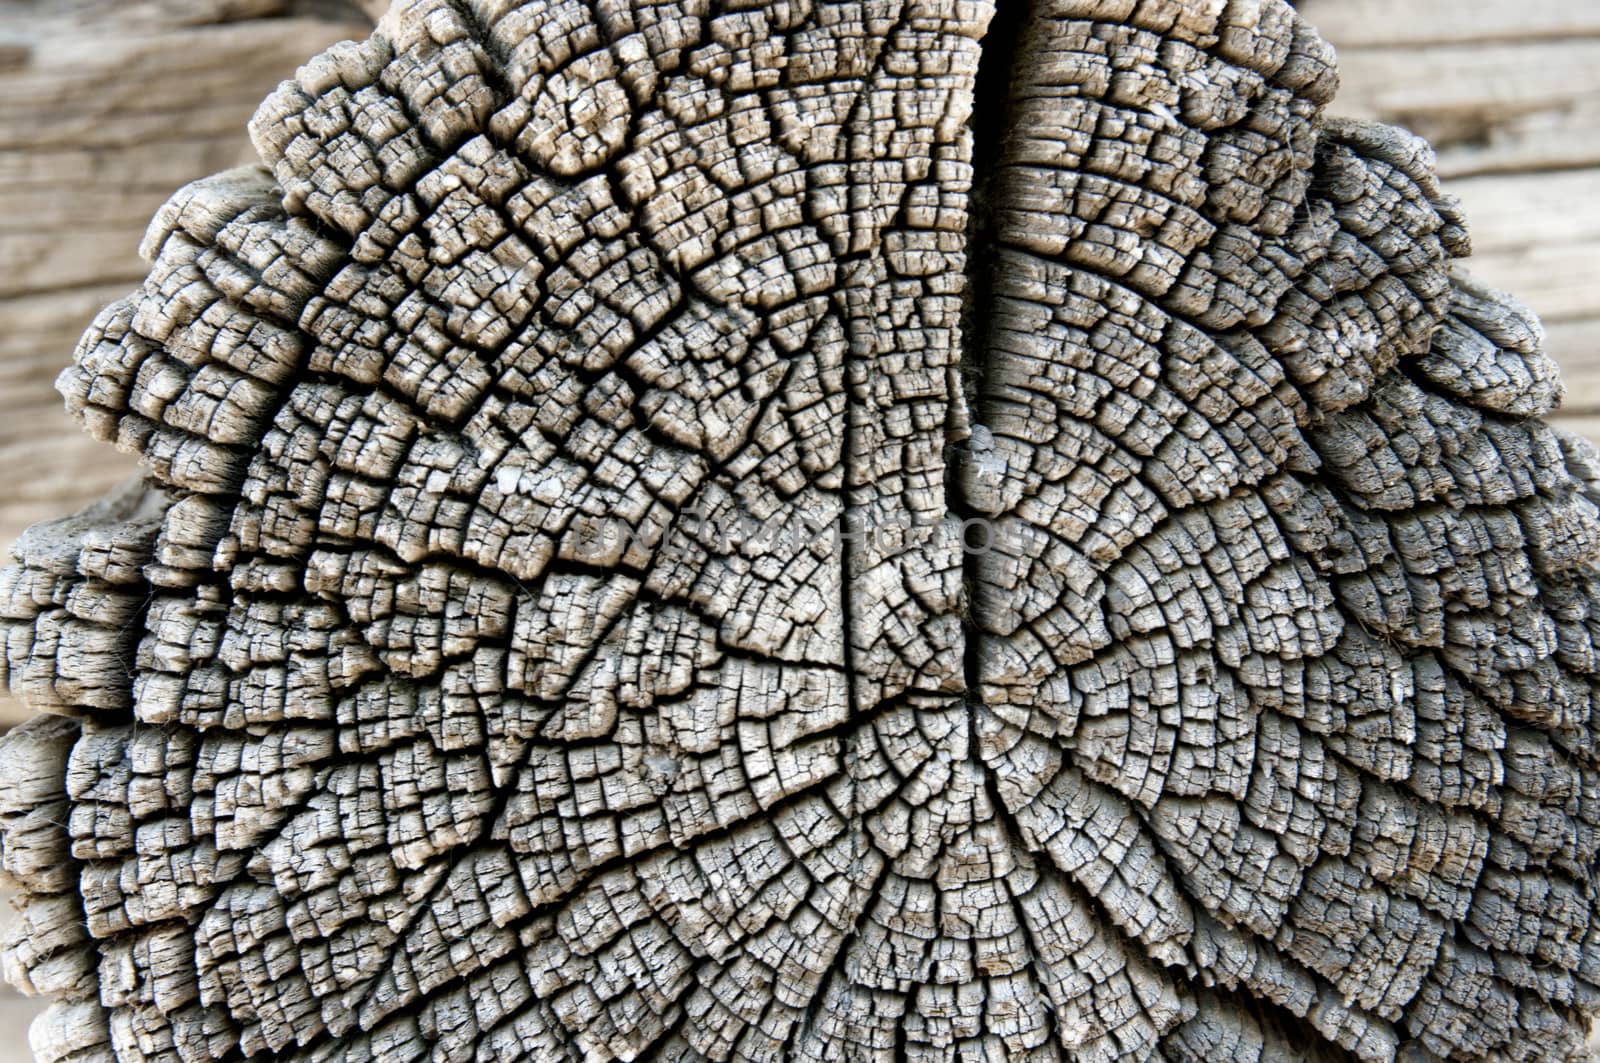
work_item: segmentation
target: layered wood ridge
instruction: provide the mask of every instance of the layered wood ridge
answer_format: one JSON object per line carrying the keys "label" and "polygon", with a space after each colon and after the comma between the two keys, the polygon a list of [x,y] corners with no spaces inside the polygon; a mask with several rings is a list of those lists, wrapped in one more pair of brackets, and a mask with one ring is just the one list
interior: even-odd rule
{"label": "layered wood ridge", "polygon": [[151,224],[145,287],[101,314],[60,386],[89,431],[141,456],[147,478],[82,515],[31,530],[0,582],[1,679],[47,714],[0,740],[0,865],[26,893],[7,977],[60,1000],[34,1030],[43,1061],[427,1060],[1546,1061],[1577,1059],[1600,982],[1600,777],[1591,702],[1600,668],[1600,460],[1541,422],[1561,391],[1530,314],[1451,269],[1468,244],[1421,143],[1396,130],[1323,118],[1336,81],[1331,51],[1278,0],[1036,0],[999,12],[977,0],[561,0],[417,0],[309,63],[259,110],[251,130],[265,163],[184,188]]}

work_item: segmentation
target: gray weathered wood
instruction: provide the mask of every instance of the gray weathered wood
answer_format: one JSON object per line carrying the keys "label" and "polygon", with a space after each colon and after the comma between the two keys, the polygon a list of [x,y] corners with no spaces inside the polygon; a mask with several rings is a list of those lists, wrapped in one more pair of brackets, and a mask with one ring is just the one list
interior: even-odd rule
{"label": "gray weathered wood", "polygon": [[1580,418],[1600,412],[1600,318],[1591,318],[1547,326],[1547,349],[1560,361],[1564,383],[1567,389],[1559,422],[1565,428],[1591,439],[1600,438],[1578,422]]}
{"label": "gray weathered wood", "polygon": [[[262,97],[310,55],[340,38],[366,34],[359,14],[333,6],[302,11],[280,0],[163,0],[143,3],[97,2],[0,3],[0,318],[0,466],[7,474],[0,496],[0,541],[9,544],[30,524],[85,504],[134,472],[133,459],[112,452],[80,433],[60,430],[61,399],[53,386],[80,334],[101,307],[138,283],[146,271],[135,250],[152,214],[173,188],[252,155],[243,127]],[[16,719],[16,703],[0,697],[0,721]]]}
{"label": "gray weathered wood", "polygon": [[150,277],[95,318],[60,386],[89,433],[140,455],[144,478],[81,513],[32,528],[0,578],[0,679],[45,714],[0,739],[0,869],[26,897],[5,974],[58,1000],[32,1034],[44,1060],[774,1060],[1569,1061],[1600,997],[1600,756],[1591,706],[1600,666],[1600,451],[1543,423],[1561,388],[1533,313],[1460,269],[1467,231],[1423,141],[1392,127],[1326,116],[1337,82],[1330,48],[1279,0],[1067,0],[705,4],[416,0],[386,15],[368,42],[333,47],[270,97],[251,124],[261,161],[188,185],[159,210],[142,246]]}
{"label": "gray weathered wood", "polygon": [[1600,173],[1600,92],[1594,79],[1599,38],[1595,5],[1474,0],[1442,6],[1430,0],[1412,4],[1372,4],[1364,0],[1306,0],[1298,8],[1340,46],[1342,71],[1341,108],[1361,117],[1405,125],[1435,142],[1446,191],[1461,198],[1474,235],[1473,273],[1514,293],[1541,316],[1550,332],[1545,350],[1563,366],[1567,392],[1559,420],[1600,409],[1600,386],[1592,370],[1598,354],[1593,331],[1600,318],[1600,240],[1596,234],[1596,175]]}

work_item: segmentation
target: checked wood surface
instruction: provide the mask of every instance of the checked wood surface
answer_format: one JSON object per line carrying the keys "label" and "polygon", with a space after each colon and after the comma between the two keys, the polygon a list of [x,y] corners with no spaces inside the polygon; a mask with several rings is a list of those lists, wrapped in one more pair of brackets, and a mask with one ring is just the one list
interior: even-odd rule
{"label": "checked wood surface", "polygon": [[1594,867],[1600,799],[1592,718],[1600,469],[1592,446],[1545,423],[1561,386],[1531,311],[1460,270],[1467,228],[1423,141],[1390,126],[1327,116],[1337,80],[1330,47],[1279,2],[1044,0],[996,11],[981,2],[497,4],[406,3],[365,42],[336,45],[267,99],[250,127],[262,162],[190,184],[160,209],[142,244],[150,278],[98,314],[60,387],[89,433],[139,456],[146,480],[26,535],[4,580],[8,683],[42,715],[0,741],[0,864],[27,897],[8,975],[59,1000],[34,1029],[45,1059],[516,1059],[1565,1060],[1579,1058],[1600,972]]}

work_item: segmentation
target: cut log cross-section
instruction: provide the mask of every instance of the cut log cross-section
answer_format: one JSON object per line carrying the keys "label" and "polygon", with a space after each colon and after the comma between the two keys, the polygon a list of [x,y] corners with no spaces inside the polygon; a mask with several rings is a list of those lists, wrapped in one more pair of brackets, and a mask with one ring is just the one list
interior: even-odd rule
{"label": "cut log cross-section", "polygon": [[81,514],[30,530],[0,581],[1,679],[44,714],[0,740],[0,865],[24,894],[5,973],[57,1001],[33,1032],[41,1060],[548,1061],[1574,1061],[1600,997],[1600,753],[1590,707],[1600,674],[1600,454],[1543,423],[1561,389],[1532,315],[1454,268],[1468,237],[1422,142],[1396,129],[1324,117],[1337,81],[1331,49],[1279,0],[564,0],[416,0],[307,64],[260,108],[250,129],[264,163],[189,185],[151,223],[145,286],[100,314],[60,386],[87,431],[141,457],[144,480]]}

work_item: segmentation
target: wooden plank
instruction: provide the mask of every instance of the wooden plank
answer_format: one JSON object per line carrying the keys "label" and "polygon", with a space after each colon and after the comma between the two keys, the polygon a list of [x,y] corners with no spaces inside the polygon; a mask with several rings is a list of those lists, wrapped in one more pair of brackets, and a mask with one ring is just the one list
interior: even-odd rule
{"label": "wooden plank", "polygon": [[1446,177],[1512,172],[1545,171],[1600,165],[1600,98],[1589,98],[1570,106],[1513,117],[1503,117],[1485,127],[1480,137],[1447,144],[1438,151],[1438,171]]}
{"label": "wooden plank", "polygon": [[1600,315],[1590,319],[1555,323],[1547,326],[1546,350],[1560,365],[1566,393],[1561,412],[1566,415],[1600,415]]}
{"label": "wooden plank", "polygon": [[1442,174],[1452,176],[1509,170],[1600,164],[1600,87],[1600,38],[1575,40],[1426,46],[1414,48],[1344,48],[1340,55],[1343,87],[1332,109],[1336,113],[1400,124],[1428,138],[1439,152]]}
{"label": "wooden plank", "polygon": [[22,60],[0,71],[0,176],[8,177],[0,215],[8,219],[0,233],[0,297],[143,276],[144,268],[134,253],[150,214],[179,184],[244,160],[251,154],[243,127],[263,96],[307,57],[332,42],[362,32],[365,23],[301,18],[275,19],[156,32],[118,32],[116,25],[84,25],[20,16],[12,34],[23,43]]}
{"label": "wooden plank", "polygon": [[1600,447],[1600,416],[1590,415],[1568,415],[1562,414],[1551,418],[1550,423],[1558,427],[1583,437]]}
{"label": "wooden plank", "polygon": [[1296,8],[1330,40],[1341,46],[1372,46],[1389,47],[1439,43],[1455,43],[1600,36],[1600,5],[1586,0],[1354,0],[1301,0]]}
{"label": "wooden plank", "polygon": [[34,1063],[34,1057],[29,1047],[28,1030],[34,1017],[43,1011],[50,1001],[30,999],[11,993],[0,996],[0,1063]]}
{"label": "wooden plank", "polygon": [[1425,118],[1486,121],[1498,116],[1524,114],[1537,110],[1572,105],[1600,89],[1600,38],[1575,41],[1449,45],[1402,49],[1347,48],[1339,52],[1342,81],[1338,110],[1359,115],[1410,114]]}
{"label": "wooden plank", "polygon": [[1465,267],[1480,280],[1510,292],[1540,315],[1547,325],[1600,317],[1600,169],[1561,172],[1492,176],[1446,182],[1446,190],[1462,198],[1475,252]]}
{"label": "wooden plank", "polygon": [[1490,285],[1509,292],[1536,312],[1546,324],[1588,318],[1600,308],[1600,242],[1583,244],[1537,246],[1518,252],[1477,255],[1466,264],[1469,272]]}
{"label": "wooden plank", "polygon": [[1585,169],[1572,171],[1498,175],[1447,181],[1448,191],[1461,198],[1476,253],[1518,250],[1537,245],[1588,243],[1600,239],[1600,169]]}

